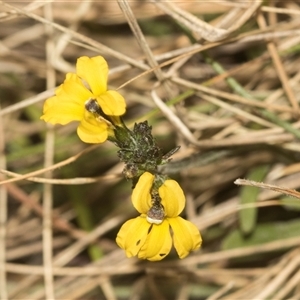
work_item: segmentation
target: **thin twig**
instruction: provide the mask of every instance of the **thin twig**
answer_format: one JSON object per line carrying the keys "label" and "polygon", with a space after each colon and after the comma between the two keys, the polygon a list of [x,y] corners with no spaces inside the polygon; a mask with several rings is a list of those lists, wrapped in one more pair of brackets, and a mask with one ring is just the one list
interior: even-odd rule
{"label": "thin twig", "polygon": [[300,193],[295,190],[293,190],[286,188],[260,182],[256,182],[251,180],[241,179],[236,179],[234,182],[235,184],[240,185],[245,185],[257,187],[274,191],[280,193],[300,199]]}

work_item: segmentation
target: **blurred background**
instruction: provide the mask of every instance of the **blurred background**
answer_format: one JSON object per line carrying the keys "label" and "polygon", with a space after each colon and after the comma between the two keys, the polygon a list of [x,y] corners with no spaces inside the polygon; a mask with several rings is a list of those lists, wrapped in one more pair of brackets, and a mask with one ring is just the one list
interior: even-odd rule
{"label": "blurred background", "polygon": [[[294,189],[300,188],[299,99],[300,4],[296,1],[157,1],[0,1],[0,279],[0,299],[7,299],[211,299],[300,299],[300,201]],[[77,57],[102,55],[110,66],[109,87],[118,90],[126,99],[128,108],[124,120],[131,129],[135,122],[148,120],[158,144],[165,154],[177,145],[182,146],[163,171],[179,182],[185,192],[187,203],[183,217],[193,222],[201,231],[203,242],[201,249],[181,261],[174,250],[162,262],[151,262],[130,258],[115,243],[116,234],[125,221],[138,215],[130,201],[131,183],[122,177],[123,164],[119,161],[116,147],[108,142],[98,145],[83,144],[76,134],[77,122],[62,126],[51,126],[40,120],[44,101],[54,94],[54,88],[62,83],[67,72],[74,72]],[[233,184],[238,177],[267,184],[262,188]],[[274,186],[281,187],[278,194]]]}

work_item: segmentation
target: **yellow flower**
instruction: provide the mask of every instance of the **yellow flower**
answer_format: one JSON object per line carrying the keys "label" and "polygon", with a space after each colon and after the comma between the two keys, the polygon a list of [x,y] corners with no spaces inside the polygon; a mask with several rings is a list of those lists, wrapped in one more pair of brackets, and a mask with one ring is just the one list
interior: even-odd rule
{"label": "yellow flower", "polygon": [[[112,131],[112,123],[117,124],[121,123],[119,117],[125,113],[126,107],[125,100],[118,92],[111,90],[107,90],[108,65],[104,58],[100,56],[90,58],[85,56],[77,59],[76,70],[76,74],[72,73],[67,74],[64,83],[57,88],[54,96],[46,100],[44,107],[44,113],[41,119],[53,124],[60,124],[64,125],[72,121],[80,121],[77,132],[81,140],[87,143],[100,143],[104,142]],[[93,105],[93,110],[88,106]],[[89,85],[88,89],[85,84]]]}
{"label": "yellow flower", "polygon": [[[161,207],[163,210],[163,217],[154,218],[148,214],[153,209],[153,197],[150,192],[155,178],[152,174],[145,172],[140,178],[132,194],[132,201],[134,206],[141,214],[139,217],[129,220],[123,224],[117,236],[116,241],[119,246],[126,251],[127,257],[137,256],[142,259],[147,259],[151,261],[157,261],[162,259],[169,254],[173,242],[176,250],[180,258],[184,258],[192,251],[200,248],[202,240],[199,231],[195,225],[188,221],[178,216],[182,211],[185,205],[185,197],[182,190],[177,182],[173,180],[165,180],[163,184],[159,187],[158,192],[161,202]],[[170,230],[172,231],[172,236]]]}

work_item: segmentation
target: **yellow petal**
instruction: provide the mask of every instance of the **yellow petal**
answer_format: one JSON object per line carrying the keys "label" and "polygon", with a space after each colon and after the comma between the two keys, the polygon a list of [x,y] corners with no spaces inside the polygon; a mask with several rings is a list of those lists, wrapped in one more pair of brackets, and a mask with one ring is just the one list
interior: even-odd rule
{"label": "yellow petal", "polygon": [[98,102],[101,108],[106,115],[116,116],[120,116],[124,114],[126,110],[126,106],[125,99],[116,91],[110,90],[106,92],[97,97]]}
{"label": "yellow petal", "polygon": [[151,203],[151,199],[150,190],[152,186],[154,178],[154,177],[155,176],[148,172],[144,172],[140,177],[132,193],[132,197],[131,197],[133,205],[140,213],[147,214],[148,211],[152,205]]}
{"label": "yellow petal", "polygon": [[90,58],[86,56],[78,58],[76,66],[77,75],[88,83],[94,95],[98,96],[103,93],[107,90],[108,65],[104,58],[100,56]]}
{"label": "yellow petal", "polygon": [[151,261],[155,261],[162,260],[165,256],[169,254],[172,246],[172,239],[170,233],[169,222],[165,221],[159,225],[153,224],[153,225],[149,234],[144,244],[141,248],[137,256],[142,259],[146,259]]}
{"label": "yellow petal", "polygon": [[163,184],[159,189],[159,194],[162,199],[161,203],[164,207],[165,212],[168,218],[169,217],[175,217],[179,215],[182,211],[185,205],[185,197],[183,192],[181,188],[178,183],[174,180],[166,180]]}
{"label": "yellow petal", "polygon": [[75,102],[68,100],[69,99],[61,100],[57,95],[46,100],[43,112],[45,113],[40,118],[52,124],[60,124],[64,125],[72,121],[79,121],[83,118],[84,114],[84,107]]}
{"label": "yellow petal", "polygon": [[107,140],[108,134],[108,125],[104,122],[99,121],[95,118],[93,114],[86,112],[85,115],[77,129],[77,133],[80,138],[83,142],[90,143],[101,143]]}
{"label": "yellow petal", "polygon": [[178,254],[181,259],[187,256],[189,252],[197,249],[201,247],[202,239],[200,233],[197,227],[189,221],[185,220],[180,217],[174,218],[168,218],[167,220],[170,224],[173,232],[173,236],[174,246]]}
{"label": "yellow petal", "polygon": [[143,245],[147,237],[148,231],[151,225],[146,221],[145,216],[140,216],[136,218],[129,220],[123,224],[117,235],[116,241],[119,247],[125,250],[128,257],[136,256],[140,249]]}
{"label": "yellow petal", "polygon": [[89,99],[91,98],[95,98],[93,94],[85,87],[80,79],[76,74],[68,73],[64,82],[56,91],[56,95],[62,99],[69,99],[69,101],[71,101],[75,102],[84,107],[85,102]]}
{"label": "yellow petal", "polygon": [[60,124],[64,125],[72,121],[80,121],[84,118],[85,110],[85,101],[88,99],[93,97],[93,94],[83,85],[81,80],[77,75],[72,73],[68,73],[65,80],[63,84],[59,86],[56,90],[56,96],[47,99],[44,105],[44,115],[40,118],[50,123],[55,124]]}

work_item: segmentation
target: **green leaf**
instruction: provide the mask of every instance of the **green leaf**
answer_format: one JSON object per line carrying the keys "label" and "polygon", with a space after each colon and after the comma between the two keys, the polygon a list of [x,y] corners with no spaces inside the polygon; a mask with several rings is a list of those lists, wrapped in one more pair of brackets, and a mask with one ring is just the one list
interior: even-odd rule
{"label": "green leaf", "polygon": [[300,199],[298,199],[290,197],[283,197],[278,201],[288,210],[293,210],[300,211]]}
{"label": "green leaf", "polygon": [[[239,215],[240,227],[244,234],[249,234],[255,229],[257,216],[257,206],[253,205],[253,207],[246,208],[239,211]],[[257,200],[259,194],[261,190],[259,188],[250,186],[241,186],[240,201],[241,205],[249,204],[255,204]],[[268,172],[269,166],[267,165],[262,165],[252,169],[246,177],[250,180],[259,181],[263,181]]]}
{"label": "green leaf", "polygon": [[292,220],[294,221],[285,222],[258,224],[254,232],[250,236],[246,237],[238,229],[229,234],[223,241],[221,246],[222,250],[227,250],[235,248],[239,248],[244,247],[258,245],[278,240],[282,240],[293,237],[299,236],[300,228],[300,220]]}

